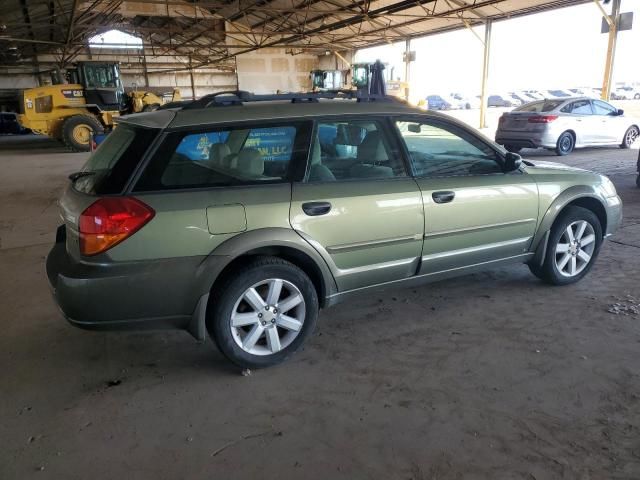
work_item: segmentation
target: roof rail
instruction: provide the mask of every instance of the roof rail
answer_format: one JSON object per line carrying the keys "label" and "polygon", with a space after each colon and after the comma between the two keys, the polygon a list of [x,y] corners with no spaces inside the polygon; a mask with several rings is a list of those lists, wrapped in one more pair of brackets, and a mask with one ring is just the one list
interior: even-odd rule
{"label": "roof rail", "polygon": [[206,95],[182,107],[183,110],[190,109],[198,109],[221,106],[242,105],[249,102],[282,101],[288,100],[292,103],[313,103],[317,102],[321,99],[341,99],[356,100],[360,102],[380,101],[387,102],[404,102],[396,97],[381,95],[375,95],[364,93],[354,90],[334,90],[318,92],[296,93],[268,94],[254,94],[250,92],[239,90],[235,91],[224,91]]}

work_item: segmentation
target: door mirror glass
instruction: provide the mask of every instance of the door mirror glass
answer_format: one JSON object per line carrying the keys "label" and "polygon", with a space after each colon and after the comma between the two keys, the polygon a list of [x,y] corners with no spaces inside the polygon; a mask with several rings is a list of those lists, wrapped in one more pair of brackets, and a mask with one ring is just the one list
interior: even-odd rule
{"label": "door mirror glass", "polygon": [[417,133],[417,134],[421,133],[421,129],[419,124],[408,124],[408,131],[412,133]]}
{"label": "door mirror glass", "polygon": [[517,170],[522,164],[522,159],[520,155],[512,152],[507,152],[505,156],[505,172],[509,172]]}

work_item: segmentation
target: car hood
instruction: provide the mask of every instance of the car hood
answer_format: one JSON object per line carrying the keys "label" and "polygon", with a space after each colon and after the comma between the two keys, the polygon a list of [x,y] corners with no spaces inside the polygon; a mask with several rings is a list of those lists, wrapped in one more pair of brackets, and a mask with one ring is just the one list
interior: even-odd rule
{"label": "car hood", "polygon": [[564,164],[554,162],[523,159],[523,163],[528,173],[554,173],[571,172],[592,173],[587,170],[579,168],[573,167],[568,166]]}

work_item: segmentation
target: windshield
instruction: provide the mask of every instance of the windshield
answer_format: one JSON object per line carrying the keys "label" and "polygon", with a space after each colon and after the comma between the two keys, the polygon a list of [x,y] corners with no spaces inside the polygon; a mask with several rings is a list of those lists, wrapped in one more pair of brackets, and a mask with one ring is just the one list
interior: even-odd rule
{"label": "windshield", "polygon": [[90,64],[83,66],[87,88],[115,88],[119,87],[119,83],[118,70],[114,64]]}
{"label": "windshield", "polygon": [[548,112],[556,109],[560,105],[565,102],[562,100],[556,100],[558,101],[550,100],[543,100],[530,103],[514,109],[514,112]]}
{"label": "windshield", "polygon": [[82,170],[83,176],[78,176],[74,183],[75,190],[89,194],[109,194],[120,193],[124,188],[131,174],[141,159],[145,151],[157,134],[158,130],[132,127],[128,125],[121,124],[111,132],[90,157]]}

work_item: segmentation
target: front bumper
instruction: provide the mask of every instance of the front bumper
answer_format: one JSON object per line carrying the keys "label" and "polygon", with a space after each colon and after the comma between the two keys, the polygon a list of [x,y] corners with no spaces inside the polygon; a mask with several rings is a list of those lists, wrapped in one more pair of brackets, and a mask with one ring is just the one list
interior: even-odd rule
{"label": "front bumper", "polygon": [[104,330],[138,328],[188,328],[200,299],[207,295],[211,286],[211,280],[198,273],[205,257],[198,256],[175,259],[162,259],[150,261],[107,264],[94,264],[79,262],[70,257],[63,241],[57,241],[46,259],[46,270],[52,293],[62,313],[73,325],[83,328]]}
{"label": "front bumper", "polygon": [[605,238],[610,236],[618,229],[622,222],[622,202],[620,197],[617,195],[615,196],[606,198],[606,205],[605,205],[607,216],[607,226],[605,234]]}

